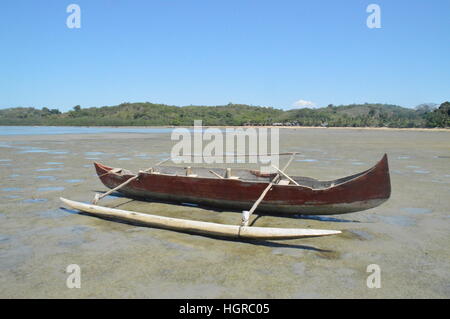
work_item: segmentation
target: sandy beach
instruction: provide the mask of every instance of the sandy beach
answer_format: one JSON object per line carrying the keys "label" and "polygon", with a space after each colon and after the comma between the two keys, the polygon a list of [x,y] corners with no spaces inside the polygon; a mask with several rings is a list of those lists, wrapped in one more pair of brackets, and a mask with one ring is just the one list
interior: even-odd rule
{"label": "sandy beach", "polygon": [[[254,226],[291,227],[342,230],[342,235],[284,241],[232,241],[126,224],[85,216],[62,206],[59,196],[89,202],[96,191],[107,191],[96,176],[92,163],[96,161],[115,167],[123,167],[134,171],[150,167],[168,156],[173,145],[169,133],[118,133],[0,136],[0,168],[2,183],[0,190],[0,298],[450,298],[450,196],[450,131],[444,129],[426,130],[418,129],[306,128],[280,129],[280,151],[300,153],[287,171],[291,174],[328,180],[360,172],[372,166],[387,152],[389,159],[392,188],[391,198],[381,206],[363,212],[323,217],[287,217],[261,216]],[[179,205],[137,201],[118,196],[108,196],[101,205],[167,216],[223,223],[238,224],[241,217],[239,213]],[[68,289],[66,267],[75,263],[81,267],[81,289]],[[381,270],[381,288],[367,288],[367,265],[378,264]]]}

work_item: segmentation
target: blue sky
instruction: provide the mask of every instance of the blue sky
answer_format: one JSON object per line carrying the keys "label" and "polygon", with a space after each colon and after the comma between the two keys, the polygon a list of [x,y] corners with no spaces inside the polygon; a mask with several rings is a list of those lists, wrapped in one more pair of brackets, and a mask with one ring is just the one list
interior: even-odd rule
{"label": "blue sky", "polygon": [[[88,0],[42,0],[38,1],[4,0],[0,5],[0,108],[24,106],[57,108],[67,110],[78,104],[84,107],[113,105],[125,102],[151,102],[175,105],[217,105],[232,102],[292,109],[296,101],[307,101],[319,106],[372,102],[388,103],[411,107],[426,102],[442,103],[450,98],[450,0],[391,0],[387,1],[333,0],[304,1],[226,0]],[[67,6],[73,2],[81,7],[81,29],[70,29],[66,26]],[[366,7],[373,2],[381,7],[381,29],[368,29]]]}

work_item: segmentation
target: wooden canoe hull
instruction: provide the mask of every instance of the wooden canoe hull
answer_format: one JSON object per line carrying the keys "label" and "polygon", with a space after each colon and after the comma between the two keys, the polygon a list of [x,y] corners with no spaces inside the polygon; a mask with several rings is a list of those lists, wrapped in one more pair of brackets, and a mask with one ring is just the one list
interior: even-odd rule
{"label": "wooden canoe hull", "polygon": [[231,225],[226,225],[208,222],[188,220],[147,214],[136,212],[110,208],[68,200],[64,198],[60,198],[67,206],[99,217],[114,218],[129,222],[133,222],[153,227],[211,236],[215,236],[238,239],[274,239],[276,240],[335,235],[341,233],[341,231],[333,230],[304,229],[292,228],[281,228],[255,227]]}
{"label": "wooden canoe hull", "polygon": [[[304,186],[288,185],[274,185],[255,212],[290,214],[319,215],[325,215],[349,213],[369,209],[380,205],[390,197],[391,189],[387,154],[376,165],[364,172],[354,175],[355,177],[333,186],[321,189],[316,189]],[[258,198],[268,184],[267,182],[212,178],[146,173],[141,172],[138,178],[117,191],[127,196],[180,203],[185,202],[235,210],[248,210]],[[98,175],[103,184],[109,188],[116,187],[135,175],[124,175],[112,173],[113,168],[98,163],[94,163]]]}

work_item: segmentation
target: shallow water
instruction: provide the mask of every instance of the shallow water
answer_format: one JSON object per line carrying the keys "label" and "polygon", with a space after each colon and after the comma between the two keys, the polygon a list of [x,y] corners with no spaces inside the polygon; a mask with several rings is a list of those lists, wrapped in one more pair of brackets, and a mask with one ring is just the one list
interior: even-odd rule
{"label": "shallow water", "polygon": [[[41,298],[113,297],[122,298],[300,298],[450,298],[450,291],[448,287],[450,251],[449,243],[450,225],[449,196],[450,166],[447,158],[450,136],[449,132],[437,132],[306,129],[281,130],[280,151],[296,151],[301,152],[288,169],[289,174],[331,180],[366,170],[387,153],[391,172],[392,196],[385,204],[371,210],[344,215],[322,216],[258,216],[254,226],[269,227],[336,229],[344,232],[337,236],[284,241],[233,241],[139,226],[87,216],[65,207],[59,200],[60,196],[87,202],[93,199],[94,193],[106,190],[96,176],[92,162],[99,159],[106,164],[135,171],[146,168],[168,157],[172,146],[169,128],[158,131],[147,130],[148,134],[98,129],[82,135],[74,128],[51,135],[53,128],[40,135],[34,128],[31,136],[10,134],[0,136],[0,163],[14,165],[2,167],[0,173],[5,181],[0,190],[0,218],[2,227],[0,233],[0,297]],[[240,213],[209,209],[188,203],[178,205],[132,200],[116,193],[101,200],[102,205],[172,217],[193,219],[226,224],[239,224]],[[82,289],[66,289],[66,266],[77,263],[82,269]],[[371,264],[378,264],[382,271],[382,289],[368,289],[366,267]],[[288,159],[281,158],[280,167]]]}
{"label": "shallow water", "polygon": [[379,216],[379,220],[380,218],[382,222],[392,225],[403,226],[414,226],[415,224],[414,218],[413,220],[412,218],[405,216]]}
{"label": "shallow water", "polygon": [[55,186],[53,187],[41,187],[37,188],[38,193],[39,192],[56,191],[61,191],[65,189],[65,187]]}
{"label": "shallow water", "polygon": [[404,208],[401,210],[403,210],[411,214],[427,214],[432,212],[431,209],[423,208]]}
{"label": "shallow water", "polygon": [[42,179],[49,180],[53,181],[57,179],[53,176],[35,176],[36,179]]}
{"label": "shallow water", "polygon": [[79,183],[85,181],[82,179],[69,179],[64,181],[67,183]]}
{"label": "shallow water", "polygon": [[112,128],[110,127],[75,127],[61,126],[63,127],[51,126],[47,127],[43,126],[0,126],[0,135],[6,136],[17,135],[49,135],[80,134],[88,134],[111,133],[164,133],[171,132],[171,129],[165,128],[141,128],[119,127]]}
{"label": "shallow water", "polygon": [[91,156],[102,155],[105,153],[101,152],[85,152],[84,154],[88,156]]}
{"label": "shallow water", "polygon": [[52,168],[42,168],[36,169],[34,170],[38,172],[49,171],[53,171],[62,170],[62,168],[57,167],[59,168],[50,167]]}
{"label": "shallow water", "polygon": [[11,199],[17,199],[21,197],[18,195],[4,195],[6,196],[2,196],[2,198]]}
{"label": "shallow water", "polygon": [[34,198],[30,199],[26,199],[22,201],[25,203],[43,203],[48,201],[48,199],[44,198]]}
{"label": "shallow water", "polygon": [[415,173],[420,174],[428,174],[431,172],[427,170],[414,170]]}
{"label": "shallow water", "polygon": [[8,187],[4,188],[1,188],[0,191],[6,192],[21,191],[22,189],[23,188],[15,187]]}

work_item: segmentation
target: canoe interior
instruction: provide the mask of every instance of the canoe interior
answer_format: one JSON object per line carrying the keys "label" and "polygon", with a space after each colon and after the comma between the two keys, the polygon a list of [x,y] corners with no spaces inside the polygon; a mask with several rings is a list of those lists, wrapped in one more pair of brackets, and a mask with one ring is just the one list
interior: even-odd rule
{"label": "canoe interior", "polygon": [[[306,187],[317,190],[324,189],[341,184],[365,174],[372,169],[369,169],[365,171],[338,179],[327,181],[321,181],[313,178],[300,176],[289,176],[300,185]],[[269,183],[277,173],[269,174],[265,174],[261,176],[260,172],[255,170],[237,169],[232,169],[232,175],[237,177],[242,181]],[[219,175],[225,176],[226,172],[226,168],[215,168],[193,167],[191,169],[191,174],[198,178],[221,179],[210,172],[213,171]],[[154,168],[154,172],[165,175],[174,176],[186,176],[186,168],[175,166],[160,166]],[[124,169],[116,169],[116,174],[120,176],[135,176],[136,174],[131,171]],[[113,168],[97,163],[95,164],[107,170],[111,170]],[[281,180],[287,180],[282,175]],[[294,186],[292,183],[288,186]]]}

